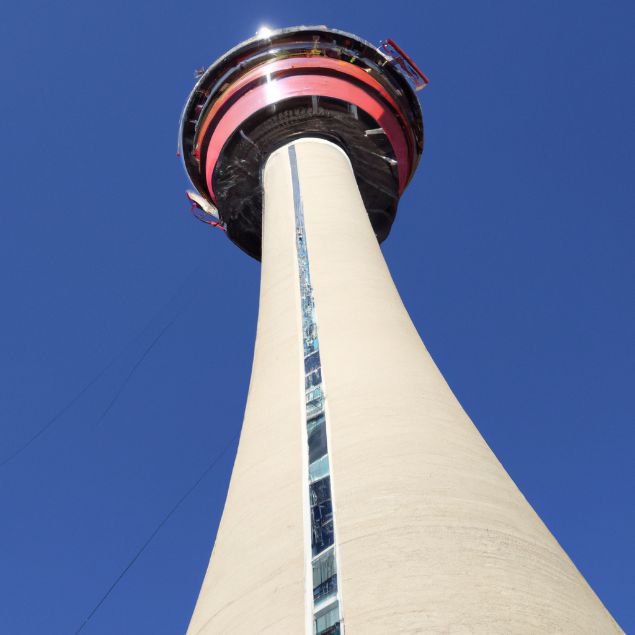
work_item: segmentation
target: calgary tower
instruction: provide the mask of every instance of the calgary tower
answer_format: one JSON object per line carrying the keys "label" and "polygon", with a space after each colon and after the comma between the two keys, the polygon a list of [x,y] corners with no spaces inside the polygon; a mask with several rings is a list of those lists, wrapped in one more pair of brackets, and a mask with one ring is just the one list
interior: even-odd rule
{"label": "calgary tower", "polygon": [[222,228],[240,249],[262,262],[260,304],[252,374],[242,431],[226,503],[209,566],[187,633],[354,635],[420,633],[468,634],[609,633],[622,631],[515,485],[457,401],[424,346],[395,288],[379,246],[391,230],[399,198],[416,170],[423,148],[422,114],[416,94],[428,81],[408,56],[390,39],[377,47],[352,34],[320,26],[264,31],[237,46],[201,73],[180,119],[180,153],[196,191],[188,194],[201,218]]}

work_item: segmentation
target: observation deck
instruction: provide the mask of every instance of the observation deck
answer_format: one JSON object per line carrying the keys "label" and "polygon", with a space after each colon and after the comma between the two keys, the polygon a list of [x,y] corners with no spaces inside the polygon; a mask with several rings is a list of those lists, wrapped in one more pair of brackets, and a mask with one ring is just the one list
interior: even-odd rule
{"label": "observation deck", "polygon": [[197,206],[217,218],[231,240],[255,259],[261,258],[262,214],[262,169],[268,156],[278,148],[300,137],[319,137],[339,145],[350,158],[358,185],[375,234],[380,242],[387,237],[395,217],[398,200],[415,171],[423,149],[423,127],[421,110],[416,94],[428,81],[406,54],[390,39],[378,47],[352,34],[322,26],[301,26],[270,31],[264,30],[230,50],[200,74],[183,110],[179,133],[179,151],[189,178],[201,197],[191,197]]}

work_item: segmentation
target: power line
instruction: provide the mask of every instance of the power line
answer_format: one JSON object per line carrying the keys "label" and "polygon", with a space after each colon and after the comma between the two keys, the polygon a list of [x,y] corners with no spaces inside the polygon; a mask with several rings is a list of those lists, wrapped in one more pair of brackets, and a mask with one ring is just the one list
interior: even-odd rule
{"label": "power line", "polygon": [[134,365],[107,406],[102,413],[97,422],[96,425],[100,424],[106,416],[120,396],[129,382],[137,369],[147,357],[150,352],[166,332],[175,322],[178,316],[177,316],[168,323],[153,340]]}
{"label": "power line", "polygon": [[164,517],[154,530],[117,577],[100,599],[77,630],[75,631],[75,635],[79,634],[84,628],[107,599],[120,582],[150,544],[162,528],[207,475],[212,470],[233,444],[239,434],[235,434],[230,438],[228,442],[217,456],[212,461]]}
{"label": "power line", "polygon": [[[0,462],[1,469],[24,452],[57,421],[80,400],[83,395],[105,375],[108,370],[121,358],[128,348],[142,337],[161,312],[174,301],[184,288],[201,268],[202,264],[195,267],[172,295],[169,300],[165,303],[160,308],[146,324],[140,332],[126,343],[122,349],[114,356],[110,360],[77,394],[52,417],[30,438]],[[162,331],[159,335],[144,352],[124,381],[117,394],[100,418],[99,422],[104,418],[106,413],[112,406],[137,368],[170,325],[177,319],[184,309],[182,309]]]}
{"label": "power line", "polygon": [[21,446],[20,446],[0,463],[0,469],[22,453],[57,421],[61,417],[110,369],[123,353],[119,353],[111,359],[106,366],[93,377],[77,395],[73,398],[59,411],[37,432]]}
{"label": "power line", "polygon": [[138,368],[146,358],[154,347],[163,336],[165,333],[176,321],[192,302],[194,298],[190,298],[182,307],[169,323],[164,327],[145,350],[131,369],[126,377],[121,384],[119,388],[99,418],[96,425],[100,424],[117,401]]}

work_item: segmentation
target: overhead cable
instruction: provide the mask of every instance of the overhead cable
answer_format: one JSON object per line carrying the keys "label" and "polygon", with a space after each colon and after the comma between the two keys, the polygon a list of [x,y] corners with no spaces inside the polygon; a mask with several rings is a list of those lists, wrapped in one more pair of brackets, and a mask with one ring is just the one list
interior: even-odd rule
{"label": "overhead cable", "polygon": [[[101,379],[124,354],[128,348],[139,340],[165,308],[171,304],[202,266],[195,267],[172,295],[168,301],[159,309],[138,334],[128,341],[118,353],[112,357],[102,369],[69,401],[34,434],[10,454],[0,461],[0,469],[11,462],[26,450],[55,423],[79,401],[85,393]],[[100,417],[98,424],[104,418],[138,367],[161,337],[183,311],[182,308],[171,322],[167,325],[144,351],[127,376],[114,398]]]}
{"label": "overhead cable", "polygon": [[90,612],[74,634],[76,635],[81,632],[128,572],[150,544],[162,528],[208,474],[213,469],[234,443],[239,434],[235,434],[229,440],[219,453],[204,470],[164,517],[120,573]]}

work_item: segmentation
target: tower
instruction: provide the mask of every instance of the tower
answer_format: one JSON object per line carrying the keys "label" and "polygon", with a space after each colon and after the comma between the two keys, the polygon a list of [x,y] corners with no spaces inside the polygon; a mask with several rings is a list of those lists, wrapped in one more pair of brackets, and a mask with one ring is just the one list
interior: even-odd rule
{"label": "tower", "polygon": [[193,202],[245,252],[262,261],[260,307],[251,382],[242,432],[227,499],[209,568],[187,633],[313,633],[317,635],[409,633],[620,633],[610,615],[513,483],[452,394],[421,341],[397,293],[378,245],[390,232],[399,197],[413,175],[423,148],[422,117],[415,90],[428,82],[416,66],[390,39],[379,49],[354,35],[323,27],[299,27],[263,33],[237,46],[204,71],[189,98],[181,118],[180,143],[184,165],[198,193],[189,194]]}

